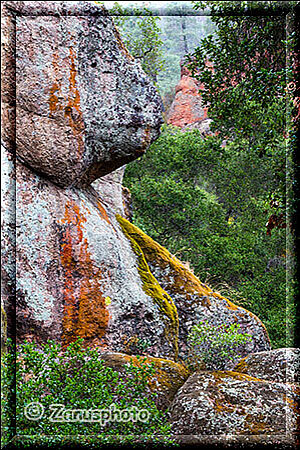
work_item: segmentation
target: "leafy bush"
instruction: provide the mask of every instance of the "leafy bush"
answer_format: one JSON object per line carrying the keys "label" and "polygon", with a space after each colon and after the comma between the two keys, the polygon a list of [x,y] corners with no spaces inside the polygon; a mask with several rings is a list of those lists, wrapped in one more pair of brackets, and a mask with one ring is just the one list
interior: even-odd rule
{"label": "leafy bush", "polygon": [[[170,434],[170,426],[167,422],[166,413],[158,410],[155,403],[156,394],[152,393],[148,386],[148,381],[155,371],[153,365],[146,364],[144,359],[140,357],[139,368],[129,363],[124,373],[120,374],[111,368],[105,366],[96,349],[83,349],[81,339],[70,345],[63,351],[60,344],[51,341],[38,348],[35,344],[26,342],[19,347],[16,356],[16,434],[27,439],[28,445],[37,442],[51,444],[55,443],[78,442],[94,447],[107,443],[144,442],[154,442],[171,443]],[[113,410],[116,416],[126,409],[133,412],[129,420],[125,419],[100,422],[97,413],[95,422],[79,420],[71,422],[55,421],[49,419],[54,404],[64,406],[64,410]],[[9,415],[13,413],[9,405],[9,394],[13,373],[11,369],[13,361],[11,350],[3,355],[2,365],[4,380],[2,388],[5,393],[3,398],[4,434],[11,434]],[[37,420],[30,419],[28,406],[32,403],[41,404],[36,408],[44,410],[42,417]],[[146,411],[141,420],[137,420],[141,410]],[[21,447],[26,442],[22,439]]]}
{"label": "leafy bush", "polygon": [[190,346],[190,356],[189,361],[191,366],[195,368],[202,368],[204,363],[206,369],[211,370],[219,370],[226,369],[230,361],[231,363],[241,357],[240,350],[240,346],[245,344],[253,337],[249,334],[242,332],[239,324],[223,325],[216,327],[205,321],[193,326],[188,336],[188,342]]}

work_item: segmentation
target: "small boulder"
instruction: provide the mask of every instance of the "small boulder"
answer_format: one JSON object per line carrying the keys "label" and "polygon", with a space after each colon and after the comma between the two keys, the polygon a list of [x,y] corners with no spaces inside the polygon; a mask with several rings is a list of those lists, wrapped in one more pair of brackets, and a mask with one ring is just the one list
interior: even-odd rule
{"label": "small boulder", "polygon": [[265,351],[251,354],[239,361],[239,362],[233,369],[234,371],[257,377],[264,380],[267,380],[276,382],[299,383],[300,349],[292,348],[283,348],[279,349],[275,349],[270,351]]}
{"label": "small boulder", "polygon": [[283,441],[289,434],[289,443],[295,442],[293,435],[296,431],[298,414],[297,409],[299,401],[299,389],[296,385],[271,382],[236,372],[228,371],[219,371],[211,372],[201,371],[191,375],[184,385],[180,388],[174,399],[170,408],[170,420],[173,432],[180,442],[182,435],[202,436],[207,437],[208,435],[219,438],[219,441],[228,442],[227,436],[232,437],[239,437],[239,442],[243,444],[247,441],[247,437],[261,436],[268,437],[273,436]]}

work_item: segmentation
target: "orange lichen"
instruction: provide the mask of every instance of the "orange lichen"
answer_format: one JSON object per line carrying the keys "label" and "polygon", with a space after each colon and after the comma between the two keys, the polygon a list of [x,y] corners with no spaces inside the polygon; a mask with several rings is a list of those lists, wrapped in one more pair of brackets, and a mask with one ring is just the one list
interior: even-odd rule
{"label": "orange lichen", "polygon": [[212,372],[213,375],[217,381],[217,383],[221,382],[223,379],[227,379],[229,378],[238,380],[243,381],[250,381],[263,383],[267,384],[269,382],[268,381],[260,379],[260,378],[253,377],[246,374],[228,370],[224,371],[216,371]]}
{"label": "orange lichen", "polygon": [[59,79],[59,58],[57,53],[55,52],[53,56],[52,64],[55,76],[55,80],[52,85],[50,89],[49,106],[51,117],[59,108],[58,99],[58,95],[56,94],[59,94],[61,90],[61,83]]}
{"label": "orange lichen", "polygon": [[300,420],[299,407],[300,391],[300,387],[296,385],[292,385],[293,392],[295,396],[295,398],[294,399],[289,397],[286,393],[283,394],[284,402],[288,404],[289,407],[298,418],[298,420]]}
{"label": "orange lichen", "polygon": [[[82,132],[83,126],[82,114],[80,106],[80,96],[79,92],[77,88],[76,77],[77,72],[75,62],[75,55],[74,51],[72,47],[69,48],[70,67],[69,82],[69,86],[68,103],[65,109],[65,114],[69,119],[69,123],[75,135],[77,135]],[[75,118],[74,110],[77,112],[76,116]]]}
{"label": "orange lichen", "polygon": [[87,240],[83,239],[82,224],[87,220],[80,212],[79,208],[73,200],[66,204],[65,211],[65,215],[61,223],[65,225],[62,239],[61,250],[61,261],[64,272],[64,281],[63,292],[64,300],[63,323],[63,332],[62,339],[64,346],[80,337],[89,342],[96,339],[100,340],[105,334],[109,318],[109,314],[106,308],[105,300],[101,291],[101,274],[100,269],[93,264],[89,253]]}
{"label": "orange lichen", "polygon": [[244,431],[248,434],[256,435],[263,434],[267,434],[273,430],[267,425],[265,421],[265,417],[261,414],[247,414],[245,418],[246,431]]}
{"label": "orange lichen", "polygon": [[99,211],[103,219],[107,221],[110,224],[111,223],[105,209],[104,208],[99,200],[98,199],[97,206]]}
{"label": "orange lichen", "polygon": [[148,124],[145,128],[142,139],[142,143],[140,151],[141,155],[142,154],[146,151],[149,146],[151,142],[151,134],[150,130],[151,130],[149,125]]}
{"label": "orange lichen", "polygon": [[55,81],[50,89],[49,107],[51,114],[51,115],[57,110],[58,100],[58,98],[56,94],[60,89],[60,85],[57,83]]}
{"label": "orange lichen", "polygon": [[173,361],[166,359],[147,356],[140,357],[118,353],[111,353],[104,356],[104,361],[106,365],[116,369],[121,368],[127,363],[131,363],[136,367],[142,368],[148,365],[154,365],[155,369],[155,373],[148,377],[148,384],[151,390],[155,392],[160,391],[168,392],[170,396],[174,396],[178,389],[187,379],[190,374],[190,372],[182,365]]}
{"label": "orange lichen", "polygon": [[50,89],[49,108],[51,116],[58,111],[64,111],[64,115],[68,120],[77,144],[79,155],[81,155],[83,151],[84,145],[82,134],[84,127],[83,117],[80,105],[80,94],[77,87],[76,78],[77,70],[76,72],[75,56],[76,56],[72,46],[70,46],[69,51],[70,68],[69,79],[69,89],[67,101],[67,104],[63,104],[59,101],[59,97],[63,98],[61,82],[61,68],[58,54],[54,52],[52,62],[55,79]]}
{"label": "orange lichen", "polygon": [[235,372],[239,372],[247,374],[248,370],[248,364],[246,363],[246,359],[249,357],[245,357],[244,359],[243,357],[235,367]]}

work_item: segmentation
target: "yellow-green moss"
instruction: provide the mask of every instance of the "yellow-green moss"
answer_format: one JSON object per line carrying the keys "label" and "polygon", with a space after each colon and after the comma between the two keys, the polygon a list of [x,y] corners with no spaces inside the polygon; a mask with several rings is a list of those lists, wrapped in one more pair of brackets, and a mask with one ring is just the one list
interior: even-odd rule
{"label": "yellow-green moss", "polygon": [[131,230],[132,224],[118,214],[116,217],[120,224],[125,235],[130,241],[133,250],[138,258],[138,269],[143,285],[143,289],[146,294],[153,298],[153,299],[158,306],[164,320],[166,327],[165,331],[167,339],[172,343],[174,351],[174,357],[176,361],[178,357],[178,341],[179,323],[177,309],[172,299],[168,293],[162,289],[155,277],[151,273],[143,252],[140,246],[132,235]]}
{"label": "yellow-green moss", "polygon": [[213,292],[209,287],[202,283],[200,281],[187,267],[167,250],[143,232],[137,227],[129,222],[121,216],[116,216],[123,230],[126,230],[127,235],[137,244],[142,251],[145,259],[149,264],[153,263],[163,269],[167,267],[170,271],[168,277],[173,280],[168,287],[171,294],[183,294],[188,298],[194,294],[198,295],[203,305],[210,305],[209,295],[210,296],[221,298],[223,297],[219,294]]}
{"label": "yellow-green moss", "polygon": [[219,382],[223,379],[228,378],[236,379],[242,381],[251,381],[264,383],[268,383],[268,381],[260,379],[260,378],[253,377],[244,373],[237,372],[228,370],[224,371],[216,371],[212,372],[213,375],[218,382]]}
{"label": "yellow-green moss", "polygon": [[[157,266],[163,269],[168,268],[168,274],[164,276],[164,280],[168,282],[168,292],[172,295],[180,294],[184,296],[188,302],[193,295],[192,301],[196,302],[200,301],[202,306],[210,306],[211,302],[210,298],[216,298],[224,301],[224,306],[233,311],[237,311],[242,316],[247,314],[256,320],[264,329],[266,338],[269,342],[268,334],[266,328],[258,317],[243,307],[237,306],[229,300],[203,283],[179,260],[174,256],[165,248],[156,242],[141,230],[137,227],[122,217],[118,215],[117,218],[123,230],[126,230],[127,236],[138,245],[147,263]],[[195,300],[195,293],[197,298]]]}
{"label": "yellow-green moss", "polygon": [[248,364],[246,362],[247,357],[241,359],[237,365],[235,367],[235,372],[239,372],[242,373],[247,374],[248,370]]}

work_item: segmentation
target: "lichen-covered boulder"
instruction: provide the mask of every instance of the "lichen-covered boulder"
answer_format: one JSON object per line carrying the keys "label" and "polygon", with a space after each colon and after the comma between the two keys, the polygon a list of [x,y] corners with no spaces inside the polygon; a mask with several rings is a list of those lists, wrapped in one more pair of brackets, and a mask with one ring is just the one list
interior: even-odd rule
{"label": "lichen-covered boulder", "polygon": [[299,387],[290,384],[271,382],[232,371],[224,371],[206,372],[202,371],[191,375],[183,386],[178,391],[170,407],[170,420],[173,432],[178,438],[179,442],[186,435],[201,437],[219,437],[221,442],[227,442],[226,436],[233,437],[240,436],[239,442],[245,444],[248,436],[273,436],[280,442],[288,434],[290,444],[295,442],[295,435],[299,418]]}
{"label": "lichen-covered boulder", "polygon": [[127,339],[136,334],[142,340],[150,340],[150,352],[156,356],[173,357],[177,347],[178,321],[176,308],[172,299],[159,285],[152,275],[150,289],[146,291],[140,276],[138,262],[130,243],[123,233],[112,210],[108,208],[104,209],[96,192],[92,187],[63,189],[33,173],[22,165],[17,165],[17,174],[17,335],[19,339],[32,337],[61,339],[66,345],[79,337],[84,338],[87,344],[105,347],[115,351],[122,350]]}
{"label": "lichen-covered boulder", "polygon": [[[143,269],[143,257],[151,272],[164,290],[173,300],[178,313],[179,323],[179,357],[185,360],[189,352],[187,341],[188,334],[194,324],[207,320],[214,326],[236,323],[240,324],[241,331],[249,333],[253,338],[239,348],[240,355],[246,355],[253,352],[270,349],[269,337],[263,324],[254,314],[234,304],[229,300],[212,290],[198,279],[187,267],[163,247],[157,243],[135,226],[122,217],[117,216],[124,232],[131,242],[135,252],[140,258],[140,273],[147,286],[147,277]],[[228,364],[234,365],[234,361]]]}
{"label": "lichen-covered boulder", "polygon": [[[124,46],[111,18],[101,6],[86,2],[90,9],[81,6],[81,2],[77,2],[77,9],[71,14],[66,14],[64,2],[45,2],[43,9],[39,11],[35,2],[16,2],[15,11],[22,11],[16,23],[16,106],[17,154],[18,158],[37,172],[63,187],[81,184],[88,185],[97,178],[110,172],[141,155],[156,136],[162,122],[161,115],[160,99],[138,62],[133,59]],[[50,3],[57,3],[55,10]]]}
{"label": "lichen-covered boulder", "polygon": [[233,369],[234,371],[257,377],[261,379],[277,382],[299,383],[300,355],[300,349],[292,348],[283,348],[279,349],[276,349],[269,351],[260,352],[251,354],[240,360],[238,364]]}
{"label": "lichen-covered boulder", "polygon": [[159,409],[166,409],[171,403],[176,393],[188,378],[189,374],[188,370],[182,365],[171,360],[146,356],[139,356],[117,353],[103,352],[99,356],[104,362],[104,364],[121,373],[125,373],[126,366],[131,364],[138,367],[143,367],[152,366],[155,370],[152,376],[148,380],[148,384],[150,391],[157,394],[156,403]]}

